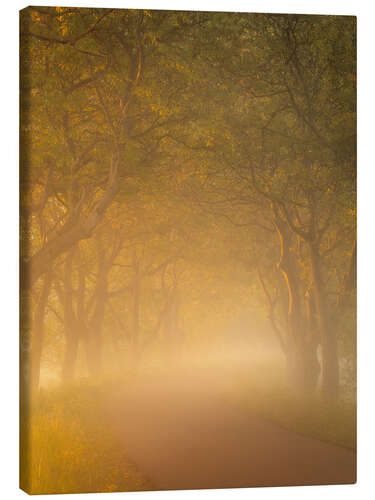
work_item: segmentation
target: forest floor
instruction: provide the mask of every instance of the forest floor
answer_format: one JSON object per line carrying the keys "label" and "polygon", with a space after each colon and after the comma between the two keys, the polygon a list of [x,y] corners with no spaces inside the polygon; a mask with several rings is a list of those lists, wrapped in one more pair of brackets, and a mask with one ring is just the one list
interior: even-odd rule
{"label": "forest floor", "polygon": [[155,490],[249,487],[300,485],[337,484],[347,484],[356,482],[356,453],[352,450],[315,439],[287,429],[268,421],[244,406],[242,408],[229,398],[227,390],[218,380],[215,373],[173,368],[148,376],[144,374],[131,384],[125,384],[122,389],[115,387],[106,394],[105,403],[108,418],[132,460]]}

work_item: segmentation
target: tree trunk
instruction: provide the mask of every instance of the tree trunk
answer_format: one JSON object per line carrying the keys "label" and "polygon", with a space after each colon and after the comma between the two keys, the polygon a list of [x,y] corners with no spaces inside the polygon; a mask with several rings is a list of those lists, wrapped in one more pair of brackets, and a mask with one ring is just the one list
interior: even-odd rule
{"label": "tree trunk", "polygon": [[321,367],[318,359],[317,350],[320,343],[320,339],[317,322],[316,302],[312,291],[308,290],[305,295],[306,315],[307,326],[306,345],[307,347],[305,355],[307,364],[309,366],[311,379],[314,389],[317,386],[319,375],[321,371]]}
{"label": "tree trunk", "polygon": [[86,352],[86,356],[88,372],[89,376],[93,378],[99,376],[102,372],[102,365],[101,346],[97,344],[99,343],[95,332],[88,330],[85,335],[85,340],[84,344]]}
{"label": "tree trunk", "polygon": [[350,301],[351,292],[356,289],[357,285],[357,242],[355,239],[352,249],[349,265],[349,269],[345,274],[340,288],[338,297],[337,302],[337,315],[341,315],[347,306]]}
{"label": "tree trunk", "polygon": [[164,324],[166,347],[171,356],[171,360],[179,361],[184,341],[184,331],[180,315],[180,302],[181,300],[179,291],[174,287],[169,290],[167,301]]}
{"label": "tree trunk", "polygon": [[325,397],[330,398],[337,398],[339,391],[339,370],[336,331],[329,316],[325,291],[322,276],[320,255],[318,245],[311,241],[309,244],[312,270],[314,294],[316,305],[318,325],[322,350],[322,392]]}
{"label": "tree trunk", "polygon": [[139,319],[140,313],[140,291],[141,285],[140,266],[135,256],[133,263],[133,273],[134,271],[133,280],[133,330],[132,339],[134,359],[137,364],[140,353],[140,323]]}
{"label": "tree trunk", "polygon": [[107,297],[106,281],[97,285],[96,296],[96,306],[88,328],[85,334],[86,351],[89,374],[94,377],[100,376],[103,370],[102,347],[102,333]]}
{"label": "tree trunk", "polygon": [[66,223],[55,236],[50,239],[43,247],[27,260],[21,259],[20,264],[20,285],[21,289],[27,291],[41,275],[48,271],[56,258],[65,252],[69,252],[77,245],[79,241],[91,237],[93,231],[97,225],[102,219],[108,206],[110,205],[116,194],[118,186],[118,173],[119,153],[116,149],[112,155],[106,190],[102,197],[92,208],[87,214],[83,215],[82,211],[82,207],[84,200],[84,194],[71,209],[71,215]]}
{"label": "tree trunk", "polygon": [[65,350],[63,363],[62,370],[62,382],[70,382],[74,380],[75,374],[75,370],[77,358],[78,351],[79,339],[78,335],[75,329],[70,329],[69,333],[65,333]]}
{"label": "tree trunk", "polygon": [[62,370],[62,382],[70,382],[74,379],[76,362],[77,358],[79,341],[79,332],[77,328],[77,320],[74,313],[73,306],[73,297],[72,274],[73,259],[75,251],[75,247],[68,252],[65,263],[64,284],[63,290],[64,310],[65,349]]}
{"label": "tree trunk", "polygon": [[304,391],[315,391],[319,370],[319,364],[317,358],[316,346],[312,343],[307,335],[307,328],[306,319],[303,313],[301,301],[300,283],[296,266],[295,258],[291,252],[292,234],[286,224],[280,217],[276,215],[275,220],[275,225],[279,236],[281,251],[281,255],[279,266],[285,282],[288,292],[287,336],[285,344],[285,350],[287,365],[287,377],[291,384],[299,390]]}
{"label": "tree trunk", "polygon": [[31,389],[33,392],[39,390],[40,374],[40,369],[42,352],[44,337],[44,329],[45,325],[44,323],[45,315],[52,279],[52,272],[45,273],[43,286],[35,314],[34,325],[32,331],[31,358]]}
{"label": "tree trunk", "polygon": [[98,271],[94,293],[91,299],[94,305],[94,309],[90,319],[88,321],[83,313],[84,310],[82,293],[85,291],[82,276],[80,290],[83,291],[79,296],[81,305],[80,309],[82,312],[80,320],[86,352],[88,371],[90,376],[97,377],[101,375],[103,368],[103,349],[102,333],[108,297],[108,277],[112,263],[121,248],[120,240],[116,239],[113,244],[112,249],[108,257],[99,236],[98,242]]}
{"label": "tree trunk", "polygon": [[108,297],[107,290],[107,277],[109,268],[104,261],[103,264],[100,268],[98,274],[96,286],[94,293],[94,311],[87,325],[84,317],[80,318],[81,329],[84,335],[83,336],[86,353],[88,372],[90,376],[95,377],[100,376],[103,368],[102,351],[102,332],[105,314],[106,305]]}

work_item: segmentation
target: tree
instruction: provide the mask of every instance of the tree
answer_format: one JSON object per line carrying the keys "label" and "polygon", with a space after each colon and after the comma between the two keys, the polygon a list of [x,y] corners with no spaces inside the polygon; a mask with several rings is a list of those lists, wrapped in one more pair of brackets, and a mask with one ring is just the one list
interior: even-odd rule
{"label": "tree", "polygon": [[21,130],[21,253],[22,297],[34,312],[35,324],[33,331],[36,381],[42,352],[46,313],[52,306],[64,337],[63,379],[73,379],[80,344],[84,347],[91,376],[99,375],[105,363],[107,344],[114,338],[113,329],[119,329],[134,360],[138,362],[151,346],[184,342],[193,337],[218,336],[223,324],[234,324],[234,317],[257,303],[258,313],[267,318],[287,361],[288,378],[303,390],[315,391],[321,367],[323,393],[332,399],[338,395],[340,347],[350,337],[341,318],[349,314],[353,325],[356,247],[355,238],[355,20],[341,17],[83,9],[35,7],[26,9],[21,16],[22,75]]}

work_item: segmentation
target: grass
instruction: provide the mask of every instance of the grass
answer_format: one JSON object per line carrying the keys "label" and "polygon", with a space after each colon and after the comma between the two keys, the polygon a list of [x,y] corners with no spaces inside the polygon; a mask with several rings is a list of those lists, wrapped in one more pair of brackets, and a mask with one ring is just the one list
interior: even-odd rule
{"label": "grass", "polygon": [[354,450],[356,450],[356,403],[354,395],[342,397],[336,402],[326,401],[317,394],[303,394],[297,393],[290,389],[284,381],[279,370],[268,370],[266,379],[259,377],[258,373],[265,374],[265,369],[239,373],[231,383],[232,387],[231,396],[236,405],[284,428],[313,438]]}
{"label": "grass", "polygon": [[100,389],[80,386],[64,390],[44,391],[34,403],[28,419],[21,419],[24,449],[21,449],[21,462],[20,466],[21,488],[30,494],[79,493],[91,492],[140,491],[152,489],[150,482],[137,469],[127,456],[123,443],[118,441],[113,431],[106,423],[104,413],[99,403],[100,399]]}
{"label": "grass", "polygon": [[[114,389],[108,381],[102,385],[76,385],[69,388],[43,391],[34,402],[28,419],[21,420],[23,439],[21,453],[21,488],[31,494],[75,493],[124,491],[142,491],[154,489],[150,481],[142,475],[126,454],[126,443],[118,439],[115,425],[109,425],[103,402],[107,400],[106,393]],[[324,401],[317,396],[296,394],[284,383],[282,367],[275,362],[266,367],[260,364],[238,369],[234,375],[230,370],[224,378],[223,394],[229,403],[289,430],[314,438],[351,449],[356,449],[356,408],[354,396],[333,403]]]}

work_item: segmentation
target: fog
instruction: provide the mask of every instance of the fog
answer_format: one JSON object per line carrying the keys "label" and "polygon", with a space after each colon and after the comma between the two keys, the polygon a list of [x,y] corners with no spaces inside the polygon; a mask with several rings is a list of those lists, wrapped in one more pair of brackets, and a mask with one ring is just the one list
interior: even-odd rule
{"label": "fog", "polygon": [[[79,358],[77,365],[77,383],[101,384],[112,383],[126,379],[133,383],[140,380],[144,383],[151,382],[157,377],[164,382],[160,385],[159,390],[171,383],[183,386],[190,385],[198,389],[203,386],[207,394],[229,390],[230,385],[237,376],[248,377],[262,385],[272,384],[275,380],[275,372],[278,373],[277,383],[284,382],[285,374],[285,358],[277,342],[270,331],[264,330],[260,338],[259,331],[255,334],[250,331],[230,331],[218,338],[186,340],[184,344],[171,349],[169,345],[159,342],[149,349],[140,354],[136,360],[130,344],[125,342],[117,346],[120,349],[116,352],[110,347],[104,350],[105,361],[102,374],[96,378],[88,375],[83,352]],[[41,377],[40,384],[43,389],[61,388],[61,379],[58,367],[43,365],[41,371]]]}
{"label": "fog", "polygon": [[20,14],[20,292],[21,486],[29,493],[61,493],[183,488],[338,483],[355,481],[356,413],[356,25],[355,17],[49,7],[29,7]]}

